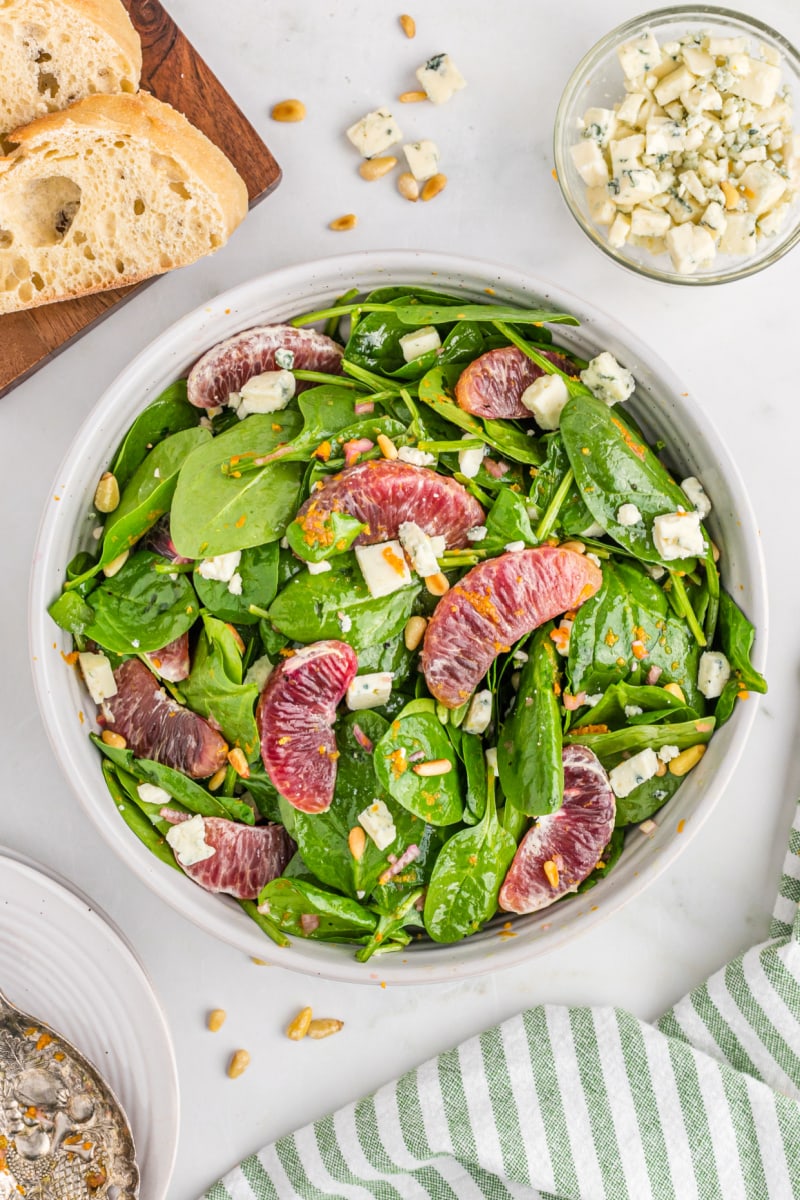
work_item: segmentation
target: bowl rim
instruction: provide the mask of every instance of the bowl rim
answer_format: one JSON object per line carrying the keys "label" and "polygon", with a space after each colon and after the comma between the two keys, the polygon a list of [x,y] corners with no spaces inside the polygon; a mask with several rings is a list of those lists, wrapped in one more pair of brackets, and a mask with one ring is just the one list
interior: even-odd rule
{"label": "bowl rim", "polygon": [[557,180],[562,197],[572,217],[593,245],[620,267],[635,274],[659,283],[692,287],[716,286],[750,277],[775,264],[800,243],[800,198],[793,203],[797,211],[794,226],[789,228],[783,238],[777,240],[771,252],[756,260],[745,260],[742,266],[711,275],[682,275],[675,271],[652,267],[628,259],[611,246],[600,230],[584,217],[571,189],[565,182],[568,176],[566,115],[567,110],[581,85],[600,59],[631,34],[652,24],[673,24],[692,19],[724,22],[743,27],[756,34],[778,43],[800,78],[800,50],[784,35],[756,17],[726,7],[700,4],[656,9],[627,19],[597,41],[582,57],[571,73],[561,95],[556,113],[553,135],[553,150]]}
{"label": "bowl rim", "polygon": [[[690,430],[695,429],[709,445],[727,483],[735,490],[746,572],[751,589],[750,614],[757,631],[754,661],[761,670],[767,653],[768,611],[763,554],[757,524],[740,472],[710,417],[678,398],[687,393],[669,365],[619,321],[570,292],[519,269],[470,257],[420,251],[373,251],[323,258],[269,272],[225,291],[179,319],[136,355],[104,392],[81,425],[63,459],[45,505],[36,540],[29,589],[29,637],[34,687],[43,723],[62,772],[85,811],[110,847],[159,898],[210,934],[256,958],[305,974],[346,982],[416,985],[474,977],[548,952],[617,911],[667,869],[712,811],[732,776],[756,717],[758,700],[739,706],[727,728],[736,730],[727,753],[699,794],[681,837],[660,824],[652,839],[642,838],[633,855],[649,854],[642,870],[619,873],[624,862],[590,893],[594,904],[554,906],[569,913],[552,928],[546,917],[553,909],[516,919],[526,924],[514,939],[484,932],[454,944],[419,947],[407,957],[396,953],[363,965],[355,961],[351,948],[291,938],[291,950],[278,950],[231,899],[208,894],[181,873],[167,870],[127,828],[110,800],[96,763],[96,752],[68,699],[71,676],[56,649],[68,646],[46,611],[64,574],[65,563],[55,557],[57,537],[72,507],[71,531],[86,502],[86,486],[116,445],[106,427],[116,411],[121,430],[165,386],[153,376],[169,369],[171,379],[198,355],[236,330],[258,323],[255,313],[277,303],[294,288],[326,287],[332,295],[343,281],[372,288],[400,280],[447,289],[459,284],[478,293],[491,284],[495,293],[529,294],[579,316],[584,335],[602,336],[602,344],[651,370]],[[180,345],[190,342],[190,333],[202,349],[181,359]],[[294,298],[288,308],[296,314],[303,302]],[[58,505],[49,502],[55,494],[62,498]]]}

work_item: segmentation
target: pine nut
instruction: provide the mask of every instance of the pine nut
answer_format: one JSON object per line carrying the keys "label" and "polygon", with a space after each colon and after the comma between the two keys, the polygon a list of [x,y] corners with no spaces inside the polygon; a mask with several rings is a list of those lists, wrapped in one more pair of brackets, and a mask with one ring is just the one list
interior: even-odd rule
{"label": "pine nut", "polygon": [[667,765],[663,761],[659,761],[657,768],[655,773],[658,778],[663,777],[667,772]]}
{"label": "pine nut", "polygon": [[401,27],[407,38],[411,39],[415,37],[416,31],[416,24],[413,18],[407,14],[402,14],[399,19]]}
{"label": "pine nut", "polygon": [[703,744],[698,744],[684,750],[677,756],[669,762],[669,770],[671,774],[678,777],[682,777],[694,768],[702,758],[706,751],[706,746]]}
{"label": "pine nut", "polygon": [[543,870],[551,887],[554,889],[559,886],[559,873],[557,865],[553,860],[548,860],[543,863]]}
{"label": "pine nut", "polygon": [[210,779],[208,783],[208,787],[210,791],[215,792],[221,787],[225,780],[227,774],[227,770],[225,767],[221,767]]}
{"label": "pine nut", "polygon": [[227,1016],[226,1010],[217,1008],[211,1011],[208,1016],[207,1023],[207,1028],[212,1032],[217,1032],[222,1028]]}
{"label": "pine nut", "polygon": [[452,769],[452,763],[446,759],[438,759],[414,764],[413,769],[414,773],[422,777],[432,777],[441,776],[449,773]]}
{"label": "pine nut", "polygon": [[657,824],[649,818],[639,825],[639,829],[642,834],[649,836],[655,832],[657,828]]}
{"label": "pine nut", "polygon": [[587,551],[584,543],[574,540],[572,541],[567,541],[560,544],[560,549],[569,550],[579,554],[583,554]]}
{"label": "pine nut", "polygon": [[413,103],[425,101],[428,99],[426,91],[414,90],[410,90],[400,94],[398,98],[401,103]]}
{"label": "pine nut", "polygon": [[712,552],[713,560],[716,563],[718,563],[721,555],[721,552],[719,548],[713,540],[710,540],[710,544]]}
{"label": "pine nut", "polygon": [[420,191],[419,184],[410,172],[402,172],[397,180],[397,186],[398,190],[403,197],[411,202],[415,202],[419,199]]}
{"label": "pine nut", "polygon": [[240,777],[246,779],[250,777],[250,770],[245,753],[238,747],[233,748],[235,749],[230,750],[227,756],[228,761]]}
{"label": "pine nut", "polygon": [[110,578],[116,575],[122,568],[128,560],[130,554],[130,550],[126,550],[102,568],[105,577]]}
{"label": "pine nut", "polygon": [[386,434],[379,434],[377,438],[377,444],[384,458],[393,461],[398,459],[398,451],[392,440]]}
{"label": "pine nut", "polygon": [[227,1074],[231,1079],[240,1077],[245,1071],[250,1064],[251,1060],[249,1052],[243,1049],[238,1049],[231,1057],[227,1070]]}
{"label": "pine nut", "polygon": [[444,190],[447,184],[447,177],[442,173],[437,173],[425,182],[420,194],[423,201],[428,201],[434,198]]}
{"label": "pine nut", "polygon": [[359,825],[350,829],[348,836],[348,848],[353,858],[358,862],[362,859],[366,846],[366,835],[364,830]]}
{"label": "pine nut", "polygon": [[381,156],[364,160],[359,167],[359,173],[362,178],[368,181],[373,181],[378,179],[389,173],[397,164],[398,160],[393,156]]}
{"label": "pine nut", "polygon": [[294,1018],[287,1027],[286,1032],[286,1036],[292,1040],[301,1040],[307,1035],[312,1019],[312,1007],[304,1007]]}
{"label": "pine nut", "polygon": [[344,1022],[338,1019],[326,1018],[312,1020],[308,1027],[308,1036],[316,1040],[328,1037],[340,1031],[343,1027]]}
{"label": "pine nut", "polygon": [[288,123],[298,122],[304,120],[307,114],[305,105],[300,100],[294,99],[289,99],[275,104],[271,111],[271,115],[272,119],[279,122]]}
{"label": "pine nut", "polygon": [[101,734],[101,739],[104,744],[117,749],[125,749],[127,745],[126,739],[121,735],[113,731],[105,729]]}
{"label": "pine nut", "polygon": [[328,228],[334,231],[348,231],[354,228],[357,224],[357,217],[354,213],[349,213],[335,219],[330,222]]}
{"label": "pine nut", "polygon": [[678,684],[673,682],[671,682],[664,685],[663,690],[670,694],[682,703],[685,703],[685,696],[682,690]]}
{"label": "pine nut", "polygon": [[94,496],[94,506],[98,512],[106,514],[115,511],[120,502],[120,492],[117,479],[112,473],[106,472],[101,477],[97,485]]}
{"label": "pine nut", "polygon": [[411,616],[406,624],[404,631],[404,642],[407,650],[414,651],[419,645],[424,635],[427,625],[427,621],[424,617],[418,616]]}
{"label": "pine nut", "polygon": [[425,577],[425,584],[429,593],[435,596],[443,596],[449,591],[450,585],[446,577],[442,572],[438,572],[437,574]]}

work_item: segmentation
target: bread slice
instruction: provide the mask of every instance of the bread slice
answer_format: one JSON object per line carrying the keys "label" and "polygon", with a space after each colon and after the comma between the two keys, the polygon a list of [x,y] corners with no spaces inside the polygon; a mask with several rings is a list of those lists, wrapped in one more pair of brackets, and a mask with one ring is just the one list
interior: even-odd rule
{"label": "bread slice", "polygon": [[92,96],[62,112],[46,116],[15,133],[16,149],[0,161],[0,313],[134,283],[148,277],[191,262],[223,245],[247,212],[248,194],[244,183],[222,152],[170,106],[143,92],[134,95]]}
{"label": "bread slice", "polygon": [[0,0],[0,150],[12,131],[52,111],[58,111],[91,94],[135,93],[138,89],[142,63],[141,43],[121,0]]}

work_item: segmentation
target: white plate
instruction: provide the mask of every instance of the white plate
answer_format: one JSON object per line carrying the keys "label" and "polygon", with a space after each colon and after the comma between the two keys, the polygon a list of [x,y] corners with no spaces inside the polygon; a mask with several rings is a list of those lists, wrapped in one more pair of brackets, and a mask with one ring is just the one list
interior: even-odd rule
{"label": "white plate", "polygon": [[431,252],[383,251],[320,260],[277,271],[234,288],[195,310],[162,334],[123,371],[88,417],[61,465],[45,511],[35,552],[30,595],[30,624],[34,682],[44,723],[66,779],[108,843],[154,892],[202,928],[250,954],[303,973],[359,983],[421,984],[489,973],[545,953],[602,920],[638,894],[676,858],[713,809],[734,769],[756,715],[757,700],[739,706],[730,721],[713,739],[701,763],[657,817],[658,829],[652,838],[633,833],[615,870],[586,895],[577,895],[548,910],[514,919],[511,939],[492,927],[450,946],[423,942],[364,966],[355,961],[352,947],[293,938],[291,949],[277,950],[232,899],[212,895],[156,859],[133,835],[118,814],[105,786],[98,754],[81,723],[95,709],[74,671],[66,669],[60,653],[73,649],[70,636],[55,627],[46,610],[62,587],[66,565],[78,549],[93,545],[87,519],[97,481],[135,416],[172,381],[182,377],[204,351],[240,330],[323,308],[353,285],[362,291],[391,284],[413,284],[462,293],[467,300],[485,301],[487,289],[497,300],[570,312],[581,320],[580,328],[557,326],[555,339],[588,358],[609,349],[637,378],[637,392],[627,405],[651,439],[663,438],[675,469],[702,479],[715,505],[708,525],[714,540],[724,548],[722,580],[757,628],[754,663],[762,671],[766,657],[767,605],[764,565],[758,528],[742,478],[716,428],[667,363],[616,320],[575,295],[511,267]]}
{"label": "white plate", "polygon": [[141,1177],[140,1200],[165,1200],[176,1153],[179,1118],[178,1078],[174,1054],[164,1014],[141,964],[108,919],[85,896],[12,851],[0,847],[0,985],[10,1001],[65,1036],[97,1067],[121,1102],[132,1127]]}

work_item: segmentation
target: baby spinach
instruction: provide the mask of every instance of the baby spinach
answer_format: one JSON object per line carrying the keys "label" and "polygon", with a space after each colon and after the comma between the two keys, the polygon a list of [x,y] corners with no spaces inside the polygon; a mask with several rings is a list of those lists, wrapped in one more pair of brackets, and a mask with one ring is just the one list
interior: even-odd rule
{"label": "baby spinach", "polygon": [[168,436],[198,425],[201,412],[187,401],[187,385],[185,380],[180,380],[167,387],[161,395],[139,414],[125,436],[109,469],[116,478],[121,491],[125,489],[128,483],[151,449],[165,440]]}
{"label": "baby spinach", "polygon": [[[432,712],[407,706],[376,745],[374,753],[374,769],[380,783],[398,803],[430,824],[439,826],[452,824],[462,819],[463,803],[456,765],[456,756],[440,722]],[[451,764],[448,773],[429,777],[417,774],[413,768],[416,763],[445,759]]]}
{"label": "baby spinach", "polygon": [[394,311],[399,321],[405,325],[414,326],[435,325],[452,322],[454,318],[458,320],[481,322],[492,322],[501,321],[524,325],[555,324],[579,325],[579,321],[569,314],[560,313],[501,304],[470,304],[455,305],[430,305],[426,304],[396,305]]}
{"label": "baby spinach", "polygon": [[355,405],[360,398],[350,389],[330,383],[310,389],[299,396],[297,403],[303,418],[303,428],[289,441],[273,449],[259,453],[256,457],[260,465],[280,460],[288,462],[306,462],[323,444],[340,430],[353,424],[355,420]]}
{"label": "baby spinach", "polygon": [[317,563],[349,550],[358,536],[366,527],[362,522],[346,513],[334,511],[317,512],[313,505],[307,513],[291,522],[287,529],[286,536],[290,547],[302,560]]}
{"label": "baby spinach", "polygon": [[603,564],[603,583],[599,591],[577,611],[570,633],[567,672],[570,692],[575,695],[582,691],[592,694],[620,681],[642,682],[651,666],[661,667],[660,683],[677,682],[692,707],[701,712],[703,703],[696,686],[699,649],[684,622],[671,614],[663,592],[642,567],[632,560],[610,559]]}
{"label": "baby spinach", "polygon": [[416,380],[437,363],[458,363],[471,361],[482,352],[484,339],[479,325],[467,321],[454,321],[454,309],[451,305],[451,326],[440,348],[429,351],[410,362],[406,362],[399,339],[410,331],[397,315],[398,308],[403,307],[402,297],[398,305],[387,306],[380,311],[370,311],[358,322],[349,339],[345,352],[348,361],[371,371],[399,380]]}
{"label": "baby spinach", "polygon": [[200,609],[191,583],[185,574],[157,573],[154,568],[167,560],[148,551],[140,551],[131,557],[116,575],[104,580],[92,593],[93,620],[84,628],[84,635],[109,651],[128,655],[151,652],[162,648],[188,630],[196,620]]}
{"label": "baby spinach", "polygon": [[422,926],[422,920],[418,906],[424,894],[423,889],[418,889],[403,896],[387,911],[379,912],[379,921],[376,929],[363,948],[355,954],[357,961],[367,962],[373,955],[396,951],[405,947],[410,942],[410,935],[404,932],[407,926]]}
{"label": "baby spinach", "polygon": [[529,658],[523,666],[515,706],[499,732],[497,750],[499,776],[507,801],[527,815],[541,815],[556,811],[562,805],[564,784],[560,706],[558,698],[560,694],[558,654],[549,635],[553,627],[550,622],[538,630],[529,644]]}
{"label": "baby spinach", "polygon": [[485,418],[483,422],[484,439],[494,448],[505,457],[522,464],[539,465],[543,460],[543,453],[539,440],[526,432],[508,420]]}
{"label": "baby spinach", "polygon": [[564,739],[566,743],[585,745],[593,751],[608,770],[630,754],[635,754],[644,749],[650,748],[656,751],[667,745],[673,745],[682,750],[699,743],[708,743],[715,728],[715,717],[707,716],[697,719],[675,724],[641,725],[631,726],[617,731],[602,733],[582,733],[577,731],[567,734]]}
{"label": "baby spinach", "polygon": [[487,779],[486,761],[481,736],[461,733],[460,742],[460,756],[464,764],[467,785],[466,789],[464,821],[469,824],[474,824],[482,818],[485,812]]}
{"label": "baby spinach", "polygon": [[[259,907],[271,917],[282,931],[299,937],[325,941],[353,940],[372,933],[377,925],[377,916],[356,901],[318,887],[302,879],[277,878],[266,885],[259,897]],[[303,916],[317,917],[319,923],[313,928],[304,927],[302,921]]]}
{"label": "baby spinach", "polygon": [[85,642],[85,634],[87,627],[91,625],[94,619],[94,610],[77,591],[68,591],[63,593],[48,607],[48,613],[58,626],[71,634],[75,640],[78,648],[82,649]]}
{"label": "baby spinach", "polygon": [[[612,409],[592,395],[571,395],[561,415],[560,430],[583,501],[594,517],[617,543],[645,562],[660,564],[664,563],[653,541],[653,522],[655,517],[686,507],[686,497],[645,441],[624,422],[615,405]],[[620,524],[617,515],[623,504],[635,503],[643,519],[632,526]],[[673,571],[694,571],[696,558],[679,558],[663,564]]]}
{"label": "baby spinach", "polygon": [[175,859],[171,849],[164,838],[155,828],[137,805],[133,804],[120,782],[116,768],[106,759],[102,764],[102,770],[105,782],[115,806],[125,822],[138,839],[163,863],[179,871],[181,870]]}
{"label": "baby spinach", "polygon": [[[544,459],[536,472],[530,494],[530,502],[540,519],[544,517],[557,495],[570,468],[570,463],[561,433],[557,431],[543,438],[545,446]],[[554,527],[567,536],[578,535],[592,526],[595,519],[584,503],[577,485],[573,481],[559,504]]]}
{"label": "baby spinach", "polygon": [[752,666],[751,655],[756,629],[728,594],[722,590],[720,594],[719,623],[719,631],[721,647],[738,679],[739,687],[764,694],[768,690],[763,676]]}
{"label": "baby spinach", "polygon": [[[599,702],[581,715],[580,724],[603,724],[615,728],[630,722],[645,723],[655,719],[657,713],[661,719],[668,714],[686,714],[681,719],[693,719],[702,715],[700,711],[694,711],[662,687],[627,683],[623,681],[609,687]],[[626,713],[626,708],[636,707],[643,711],[638,715]]]}
{"label": "baby spinach", "polygon": [[134,545],[169,509],[182,465],[196,448],[211,441],[211,436],[207,430],[196,426],[171,435],[154,447],[133,474],[123,492],[118,507],[109,517],[105,525],[100,558],[67,585],[71,589],[79,586]]}
{"label": "baby spinach", "polygon": [[[480,420],[460,407],[453,398],[453,390],[463,369],[460,365],[439,364],[426,372],[419,383],[418,398],[439,417],[490,446],[499,453],[516,462],[535,465],[542,461],[542,452],[535,438],[530,438],[517,427],[507,421]],[[453,431],[452,438],[458,436]]]}
{"label": "baby spinach", "polygon": [[246,788],[256,805],[262,817],[268,821],[280,823],[281,819],[279,795],[266,772],[260,759],[256,758],[249,764],[250,773],[246,781]]}
{"label": "baby spinach", "polygon": [[358,674],[381,672],[390,672],[393,676],[393,691],[397,690],[408,678],[412,671],[414,660],[414,654],[407,650],[402,635],[372,645],[363,649],[358,652]]}
{"label": "baby spinach", "polygon": [[326,638],[335,638],[347,642],[358,651],[398,635],[406,623],[422,585],[417,581],[387,596],[375,598],[371,597],[353,553],[337,556],[335,569],[322,574],[313,575],[306,571],[294,577],[278,595],[269,610],[269,618],[277,629],[291,639],[305,643]]}
{"label": "baby spinach", "polygon": [[495,773],[489,770],[485,815],[477,825],[454,834],[444,846],[435,865],[425,900],[424,923],[429,934],[436,942],[455,942],[478,930],[495,912],[500,887],[516,851],[516,840],[498,823],[495,801]]}
{"label": "baby spinach", "polygon": [[478,545],[478,549],[483,552],[501,553],[508,543],[523,541],[527,547],[534,546],[536,542],[530,522],[524,497],[507,489],[501,489],[486,517],[486,536]]}
{"label": "baby spinach", "polygon": [[668,771],[662,777],[655,776],[645,782],[624,798],[618,798],[616,803],[615,832],[619,832],[625,825],[638,824],[653,816],[675,793],[683,782],[683,777],[675,776]]}
{"label": "baby spinach", "polygon": [[[291,808],[284,799],[280,804],[282,820],[296,842],[304,863],[322,883],[337,888],[351,896],[371,893],[383,872],[389,868],[388,852],[398,856],[423,837],[424,823],[397,804],[380,786],[375,775],[372,753],[363,746],[356,735],[356,728],[374,745],[387,730],[387,722],[377,713],[366,711],[347,715],[337,727],[338,766],[334,799],[329,809],[324,813],[307,814]],[[349,831],[359,826],[358,815],[377,800],[382,800],[391,813],[397,836],[386,851],[379,850],[371,838],[367,837],[362,858],[354,858],[348,845]]]}
{"label": "baby spinach", "polygon": [[227,582],[206,579],[197,571],[193,575],[194,585],[201,602],[218,617],[225,621],[243,625],[255,624],[260,619],[249,611],[252,605],[265,608],[273,601],[278,589],[279,546],[275,541],[243,550],[237,572],[241,579],[241,594],[233,594]]}
{"label": "baby spinach", "polygon": [[188,811],[202,816],[236,820],[249,825],[254,824],[255,819],[252,809],[246,802],[217,793],[212,793],[179,771],[154,760],[135,757],[131,750],[107,746],[98,736],[91,734],[91,739],[103,755],[120,769],[127,772],[141,782],[151,783],[162,788],[176,801]]}
{"label": "baby spinach", "polygon": [[273,541],[280,538],[295,513],[303,467],[296,463],[275,463],[262,470],[242,470],[240,477],[224,473],[223,468],[233,471],[255,457],[268,454],[297,434],[301,419],[297,412],[286,410],[268,415],[252,415],[233,428],[194,450],[181,468],[171,510],[171,534],[178,553],[189,558],[208,557]]}
{"label": "baby spinach", "polygon": [[242,684],[241,656],[230,628],[222,621],[203,614],[203,630],[196,645],[190,675],[180,685],[183,696],[191,709],[218,725],[228,742],[241,748],[249,759],[258,756],[260,746],[254,711],[259,693],[257,684]]}

